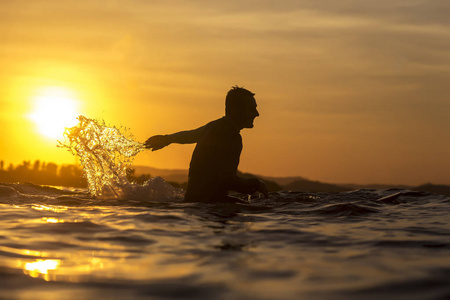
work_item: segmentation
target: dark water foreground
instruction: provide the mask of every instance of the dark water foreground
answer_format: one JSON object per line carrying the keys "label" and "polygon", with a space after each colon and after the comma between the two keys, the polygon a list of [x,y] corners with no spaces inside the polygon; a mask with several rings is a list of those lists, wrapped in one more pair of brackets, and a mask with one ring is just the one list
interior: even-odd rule
{"label": "dark water foreground", "polygon": [[168,196],[160,188],[153,187],[125,197],[121,200],[101,200],[90,198],[85,191],[76,191],[29,185],[0,184],[0,299],[294,299],[450,299],[450,197],[400,190],[361,190],[339,194],[287,192],[272,193],[269,200],[255,199],[246,204],[224,205],[180,203],[180,197]]}

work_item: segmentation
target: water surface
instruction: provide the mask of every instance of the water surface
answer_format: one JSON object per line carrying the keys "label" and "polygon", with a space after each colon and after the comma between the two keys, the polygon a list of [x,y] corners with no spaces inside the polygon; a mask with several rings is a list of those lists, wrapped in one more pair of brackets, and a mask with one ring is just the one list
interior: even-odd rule
{"label": "water surface", "polygon": [[0,184],[0,299],[138,299],[448,299],[450,295],[450,227],[449,223],[450,197],[402,190],[361,190],[339,194],[323,193],[281,192],[271,194],[269,199],[251,199],[247,204],[207,204],[181,203],[182,191],[173,190],[160,179],[153,184],[136,188],[120,199],[94,199],[86,191],[19,184]]}

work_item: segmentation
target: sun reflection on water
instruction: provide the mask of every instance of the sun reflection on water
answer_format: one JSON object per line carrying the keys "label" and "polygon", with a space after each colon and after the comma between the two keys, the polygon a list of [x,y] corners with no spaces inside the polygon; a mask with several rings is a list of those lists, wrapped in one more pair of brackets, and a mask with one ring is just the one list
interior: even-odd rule
{"label": "sun reflection on water", "polygon": [[4,246],[0,245],[0,252],[11,253],[16,255],[27,256],[32,256],[47,257],[49,254],[46,252],[34,250],[24,249],[20,249],[13,247]]}
{"label": "sun reflection on water", "polygon": [[49,270],[56,270],[57,268],[60,264],[60,260],[55,260],[51,259],[45,260],[38,259],[36,262],[26,263],[24,267],[24,273],[34,278],[40,277],[40,276],[47,281],[51,280]]}
{"label": "sun reflection on water", "polygon": [[32,206],[33,209],[43,211],[45,210],[46,211],[61,212],[69,210],[68,209],[68,207],[64,206],[55,206],[39,205],[37,204]]}
{"label": "sun reflection on water", "polygon": [[49,223],[64,223],[64,220],[59,219],[51,217],[46,217],[42,218],[43,221]]}

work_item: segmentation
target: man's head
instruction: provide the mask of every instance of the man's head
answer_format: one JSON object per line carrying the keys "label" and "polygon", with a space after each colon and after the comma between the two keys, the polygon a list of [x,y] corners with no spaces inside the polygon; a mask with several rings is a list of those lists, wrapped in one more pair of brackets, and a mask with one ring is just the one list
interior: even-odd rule
{"label": "man's head", "polygon": [[227,92],[225,107],[226,105],[225,112],[226,116],[232,119],[240,129],[245,128],[253,128],[253,121],[259,114],[256,108],[257,106],[254,96],[255,94],[242,87],[234,86]]}

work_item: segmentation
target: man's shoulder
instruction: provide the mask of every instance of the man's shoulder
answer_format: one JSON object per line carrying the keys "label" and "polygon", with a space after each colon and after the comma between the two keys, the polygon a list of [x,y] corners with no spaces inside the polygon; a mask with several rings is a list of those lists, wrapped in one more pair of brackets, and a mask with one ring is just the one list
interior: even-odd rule
{"label": "man's shoulder", "polygon": [[218,119],[212,121],[205,125],[208,126],[206,127],[221,125],[219,124],[224,124],[225,120],[225,117],[222,117]]}
{"label": "man's shoulder", "polygon": [[218,140],[222,142],[226,141],[235,140],[233,139],[240,140],[240,135],[232,126],[230,122],[224,117],[219,119],[212,121],[206,125],[202,135],[201,141],[208,141],[208,143],[213,142]]}
{"label": "man's shoulder", "polygon": [[224,117],[223,117],[216,120],[212,121],[206,125],[206,132],[211,133],[233,134],[239,134],[239,132],[235,131],[232,125],[229,120],[228,120]]}

